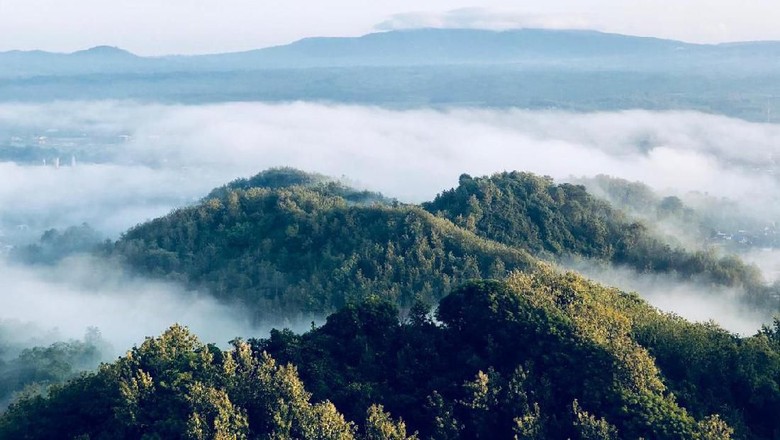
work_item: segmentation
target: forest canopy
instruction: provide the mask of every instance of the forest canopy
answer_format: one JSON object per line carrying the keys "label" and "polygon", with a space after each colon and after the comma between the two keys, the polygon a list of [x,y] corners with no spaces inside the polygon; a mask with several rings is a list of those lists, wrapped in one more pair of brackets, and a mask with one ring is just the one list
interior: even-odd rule
{"label": "forest canopy", "polygon": [[722,256],[710,250],[688,250],[670,245],[643,224],[588,193],[582,185],[556,184],[549,178],[516,172],[477,178],[461,175],[459,187],[444,191],[431,202],[418,206],[391,201],[380,194],[356,190],[339,182],[287,168],[268,170],[248,179],[240,179],[215,190],[197,205],[179,209],[166,216],[134,227],[104,251],[142,273],[185,283],[192,288],[205,288],[224,301],[242,304],[260,318],[297,316],[303,313],[330,313],[354,300],[377,294],[408,310],[416,297],[434,303],[468,279],[503,278],[509,271],[533,268],[540,259],[553,261],[572,256],[628,266],[640,272],[667,273],[684,279],[743,289],[750,304],[777,310],[776,289],[766,285],[758,270],[733,256]]}
{"label": "forest canopy", "polygon": [[768,328],[751,338],[738,338],[708,324],[693,324],[651,308],[637,296],[594,284],[575,274],[542,267],[529,273],[516,272],[503,281],[472,281],[443,299],[433,318],[427,306],[419,302],[403,320],[394,304],[375,295],[348,305],[329,317],[325,324],[304,334],[275,330],[268,339],[237,340],[225,351],[201,342],[185,328],[176,326],[134,348],[115,362],[52,389],[47,395],[22,398],[0,417],[0,438],[305,438],[373,439],[430,438],[552,438],[603,439],[636,438],[681,439],[774,438],[780,426],[775,415],[780,408],[780,350],[778,328]]}

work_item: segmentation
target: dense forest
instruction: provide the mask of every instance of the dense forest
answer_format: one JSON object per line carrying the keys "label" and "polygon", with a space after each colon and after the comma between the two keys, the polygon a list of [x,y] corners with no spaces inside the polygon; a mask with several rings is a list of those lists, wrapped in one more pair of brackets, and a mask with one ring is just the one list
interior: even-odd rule
{"label": "dense forest", "polygon": [[[613,207],[608,203],[588,193],[584,186],[569,184],[555,184],[552,179],[519,172],[505,172],[486,177],[461,176],[458,187],[443,192],[431,202],[422,205],[425,209],[483,237],[511,246],[527,250],[540,257],[551,256],[553,260],[565,256],[577,256],[597,259],[628,266],[641,272],[670,273],[685,279],[694,279],[721,285],[743,288],[751,302],[758,305],[776,307],[776,288],[765,284],[758,269],[731,255],[720,255],[713,249],[689,250],[681,246],[672,245],[658,232]],[[658,202],[659,209],[683,215],[694,216],[693,212],[672,199]],[[644,204],[643,197],[635,197],[637,206]],[[650,197],[646,191],[633,191],[645,196]]]}
{"label": "dense forest", "polygon": [[240,179],[214,190],[196,206],[179,209],[164,217],[132,228],[104,251],[141,273],[183,282],[193,288],[205,288],[222,300],[241,304],[254,312],[257,318],[291,318],[308,313],[331,313],[349,302],[375,293],[408,309],[416,298],[434,303],[468,279],[503,278],[509,271],[533,267],[539,258],[556,261],[568,255],[630,266],[638,271],[668,273],[684,278],[744,289],[750,304],[776,308],[775,288],[766,285],[757,269],[732,256],[720,256],[712,250],[691,251],[670,244],[643,224],[588,193],[583,186],[554,183],[551,179],[517,171],[479,178],[462,175],[458,187],[441,193],[432,201],[419,206],[399,203],[376,193],[354,189],[325,177],[284,168],[268,170],[248,179]]}
{"label": "dense forest", "polygon": [[527,252],[484,239],[418,207],[383,201],[381,196],[347,189],[336,183],[300,182],[301,173],[290,170],[273,170],[250,181],[295,183],[290,186],[273,183],[268,187],[245,187],[242,180],[214,192],[221,197],[208,198],[196,206],[177,210],[169,215],[131,229],[108,252],[142,272],[183,282],[193,286],[205,286],[218,298],[231,302],[239,302],[265,319],[314,312],[331,312],[352,301],[375,293],[408,308],[417,297],[433,303],[467,280],[488,277],[504,277],[509,270],[530,268],[536,262]]}
{"label": "dense forest", "polygon": [[227,438],[376,439],[437,438],[599,439],[636,438],[675,439],[778,438],[780,425],[776,415],[780,409],[780,327],[766,328],[754,337],[741,339],[708,324],[693,324],[651,308],[636,295],[602,287],[572,273],[561,273],[544,266],[526,273],[514,273],[504,281],[475,281],[453,291],[431,316],[428,306],[419,300],[402,320],[394,303],[375,295],[347,305],[329,317],[324,325],[301,335],[275,330],[268,339],[235,340],[227,352],[201,342],[185,328],[174,326],[158,338],[150,338],[116,361],[42,395],[21,398],[0,417],[0,437],[20,439]]}
{"label": "dense forest", "polygon": [[23,263],[50,264],[72,253],[90,251],[123,262],[130,270],[206,290],[228,304],[240,305],[259,321],[278,323],[312,313],[330,314],[324,324],[300,335],[289,330],[273,330],[268,338],[234,339],[228,351],[203,342],[179,324],[90,373],[75,373],[100,357],[100,339],[91,333],[84,340],[0,353],[0,399],[13,402],[0,417],[0,438],[24,438],[353,439],[461,438],[572,439],[775,439],[780,431],[780,320],[751,337],[735,336],[712,323],[698,324],[654,309],[637,295],[602,286],[545,262],[575,256],[744,289],[754,303],[776,306],[771,287],[765,286],[756,269],[735,258],[674,246],[635,218],[588,193],[583,185],[557,184],[547,177],[515,172],[477,178],[461,175],[459,185],[421,206],[406,204],[320,176],[282,167],[218,187],[198,203],[128,230],[119,240],[94,247],[100,238],[88,225],[45,233],[39,244],[17,249],[12,257]]}
{"label": "dense forest", "polygon": [[20,334],[30,334],[30,330],[6,324],[0,322],[0,409],[4,408],[19,396],[45,392],[49,386],[61,383],[77,376],[82,371],[92,368],[105,358],[108,344],[101,336],[97,328],[89,328],[83,340],[62,341],[49,344],[33,341],[25,343],[19,340]]}

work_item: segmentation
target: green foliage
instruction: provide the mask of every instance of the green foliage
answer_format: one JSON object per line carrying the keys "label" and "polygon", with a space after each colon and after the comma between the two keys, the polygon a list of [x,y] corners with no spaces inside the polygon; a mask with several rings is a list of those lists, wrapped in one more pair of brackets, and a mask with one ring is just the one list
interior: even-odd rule
{"label": "green foliage", "polygon": [[341,197],[348,202],[357,204],[390,203],[395,202],[379,193],[357,190],[321,174],[309,173],[289,167],[268,169],[248,179],[241,178],[219,188],[214,189],[204,200],[216,198],[225,198],[231,192],[237,190],[247,190],[251,188],[265,188],[275,190],[296,186],[307,188],[326,195]]}
{"label": "green foliage", "polygon": [[575,418],[574,423],[582,440],[610,440],[619,439],[617,429],[602,418],[597,419],[581,408],[575,399],[572,405]]}
{"label": "green foliage", "polygon": [[40,395],[22,398],[0,417],[0,438],[167,438],[394,439],[423,438],[610,439],[625,438],[682,439],[775,438],[780,429],[778,422],[780,351],[775,336],[777,329],[768,327],[752,338],[738,338],[710,324],[694,324],[657,311],[636,296],[600,286],[572,273],[561,273],[543,265],[530,273],[515,272],[504,281],[473,281],[443,299],[431,320],[421,301],[414,306],[416,319],[400,319],[397,306],[386,298],[371,295],[329,316],[325,324],[299,336],[289,331],[273,331],[268,340],[234,340],[230,351],[203,344],[185,329],[176,325],[157,338],[150,338],[115,362]]}
{"label": "green foliage", "polygon": [[[18,395],[33,395],[45,392],[49,386],[61,383],[76,376],[79,372],[97,366],[105,354],[106,345],[97,329],[90,329],[82,340],[75,340],[64,342],[59,342],[46,346],[38,346],[20,349],[5,341],[0,344],[0,406],[4,407]],[[4,332],[14,330],[1,328]]]}
{"label": "green foliage", "polygon": [[[664,367],[678,353],[689,368],[688,375],[706,376],[718,361],[722,371],[748,369],[770,389],[779,382],[773,366],[744,358],[730,360],[723,346],[711,345],[700,347],[712,361],[706,363],[688,362],[684,347],[675,346],[655,362],[665,337],[694,331],[716,338],[725,332],[707,325],[691,324],[653,309],[636,296],[594,284],[573,273],[560,274],[546,267],[529,274],[515,273],[506,282],[484,281],[470,283],[441,300],[435,321],[420,319],[399,320],[394,305],[377,298],[349,306],[329,317],[325,325],[302,335],[276,331],[268,339],[252,341],[256,352],[267,351],[280,360],[297,364],[302,378],[312,389],[314,399],[331,399],[350,419],[358,419],[376,402],[403,418],[409,428],[419,432],[422,438],[657,438],[661,439],[728,438],[735,431],[739,438],[773,438],[769,433],[779,425],[769,414],[774,408],[755,408],[762,416],[746,417],[740,413],[751,406],[759,390],[744,382],[702,383],[687,390],[700,400],[681,394],[686,381]],[[727,388],[745,386],[739,397],[720,394]],[[767,337],[741,339],[730,336],[748,347]],[[761,350],[746,347],[745,352],[761,357]]]}
{"label": "green foliage", "polygon": [[[442,438],[592,439],[635,438],[672,439],[777,438],[780,407],[780,324],[752,338],[738,338],[710,324],[695,324],[658,312],[637,297],[594,284],[573,273],[561,274],[530,257],[527,251],[553,257],[574,254],[631,265],[641,270],[668,271],[730,285],[755,286],[754,273],[740,261],[670,248],[647,231],[575,185],[555,185],[550,179],[510,172],[487,178],[461,177],[460,185],[422,208],[363,197],[342,185],[291,170],[273,170],[216,190],[208,200],[132,229],[105,251],[143,272],[207,288],[222,300],[246,305],[259,318],[338,310],[321,326],[303,334],[274,330],[266,340],[235,341],[228,352],[201,343],[181,326],[144,342],[118,361],[39,396],[25,396],[0,417],[0,438],[39,438],[88,436],[92,438],[303,438],[334,439],[371,438]],[[675,200],[662,203],[669,213],[682,209]],[[440,300],[434,319],[429,308]]]}
{"label": "green foliage", "polygon": [[740,338],[712,324],[693,324],[673,315],[648,314],[644,310],[639,309],[629,312],[633,317],[635,338],[650,351],[664,374],[668,386],[682,404],[698,417],[717,412],[726,423],[734,428],[737,438],[775,438],[780,430],[775,414],[780,413],[780,348],[767,334],[768,328],[751,338]]}
{"label": "green foliage", "polygon": [[[426,210],[451,220],[456,224],[488,239],[527,250],[538,255],[554,258],[573,255],[599,259],[649,272],[674,273],[686,279],[697,278],[728,286],[744,286],[748,292],[749,299],[755,303],[776,305],[769,288],[765,287],[758,269],[744,263],[736,257],[720,257],[712,250],[690,252],[680,247],[672,247],[642,224],[631,220],[605,202],[590,195],[583,186],[567,184],[555,184],[552,179],[519,172],[504,172],[489,177],[473,178],[467,175],[461,176],[459,187],[442,192],[434,201],[422,205]],[[624,197],[637,203],[655,196],[629,186]],[[659,202],[659,209],[666,212],[683,209],[679,200],[670,198]]]}
{"label": "green foliage", "polygon": [[[549,178],[514,172],[479,178],[462,175],[458,187],[444,192],[422,208],[389,201],[380,195],[356,190],[318,175],[284,168],[268,170],[249,179],[240,179],[218,189],[196,206],[176,210],[165,217],[134,227],[105,251],[141,272],[206,289],[224,301],[240,304],[255,313],[257,319],[277,319],[280,323],[307,313],[328,313],[373,294],[386,298],[408,310],[417,299],[433,304],[468,279],[503,278],[509,271],[534,267],[535,261],[527,252],[552,259],[570,256],[593,258],[633,267],[640,271],[661,272],[729,286],[742,286],[753,303],[777,305],[770,288],[764,285],[757,269],[734,257],[719,258],[712,250],[691,252],[668,245],[640,223],[633,222],[606,203],[589,195],[582,186],[555,183]],[[657,203],[667,212],[682,210],[679,200],[669,199]]]}
{"label": "green foliage", "polygon": [[341,416],[329,402],[313,404],[293,366],[280,366],[267,354],[252,355],[248,344],[235,340],[233,349],[225,352],[199,342],[185,327],[173,326],[158,338],[150,338],[114,363],[102,366],[97,372],[80,377],[63,386],[53,388],[49,395],[24,398],[12,405],[0,419],[0,438],[31,439],[66,438],[119,439],[151,438],[182,439],[333,439],[348,440],[354,438],[355,427]]}
{"label": "green foliage", "polygon": [[382,405],[373,405],[368,409],[365,424],[365,440],[415,440],[417,435],[407,436],[405,423],[401,420],[397,421],[393,420],[389,413],[385,412]]}
{"label": "green foliage", "polygon": [[377,204],[369,205],[354,204],[316,188],[294,186],[277,189],[258,188],[227,190],[222,198],[208,200],[197,206],[178,210],[165,217],[131,229],[109,251],[140,271],[207,288],[220,299],[243,304],[256,312],[259,318],[289,317],[308,312],[329,312],[373,293],[409,308],[417,297],[433,303],[467,279],[505,275],[510,270],[531,267],[533,260],[527,253],[482,239],[414,206]]}

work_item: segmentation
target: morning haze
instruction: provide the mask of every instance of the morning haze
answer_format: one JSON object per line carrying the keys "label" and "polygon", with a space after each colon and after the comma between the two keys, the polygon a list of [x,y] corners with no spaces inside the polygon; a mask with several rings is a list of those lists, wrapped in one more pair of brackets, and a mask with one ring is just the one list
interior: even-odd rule
{"label": "morning haze", "polygon": [[548,438],[775,439],[780,431],[780,208],[780,87],[780,7],[761,2],[636,2],[555,0],[524,5],[502,1],[370,4],[351,2],[266,4],[246,1],[0,1],[0,323],[0,438],[388,439]]}

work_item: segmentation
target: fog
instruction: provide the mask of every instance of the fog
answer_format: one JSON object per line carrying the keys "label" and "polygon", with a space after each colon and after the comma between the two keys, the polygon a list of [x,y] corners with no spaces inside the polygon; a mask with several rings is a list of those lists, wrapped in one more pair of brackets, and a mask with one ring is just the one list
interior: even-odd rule
{"label": "fog", "polygon": [[774,283],[780,281],[780,249],[760,248],[762,249],[753,249],[741,252],[738,255],[746,262],[756,265],[761,271],[767,282]]}
{"label": "fog", "polygon": [[766,207],[776,200],[777,181],[774,175],[774,148],[780,140],[780,127],[694,112],[666,112],[632,111],[586,114],[513,110],[391,110],[369,107],[304,103],[275,104],[245,103],[196,106],[145,105],[120,102],[43,104],[39,105],[0,105],[0,128],[13,127],[19,138],[49,132],[48,147],[56,146],[56,136],[66,130],[83,136],[122,137],[128,141],[89,145],[89,152],[112,164],[94,168],[84,163],[75,173],[57,175],[33,168],[3,168],[0,196],[2,206],[19,205],[30,196],[62,207],[82,202],[57,200],[74,193],[68,188],[78,188],[78,199],[99,200],[130,197],[133,205],[156,199],[172,205],[201,196],[212,186],[274,166],[291,166],[335,176],[343,175],[404,201],[417,202],[432,198],[437,192],[456,184],[460,173],[481,175],[503,170],[525,170],[561,179],[570,176],[605,174],[644,182],[663,192],[702,191]]}
{"label": "fog", "polygon": [[89,327],[96,327],[112,346],[109,356],[115,356],[143,341],[145,337],[158,335],[175,322],[189,326],[203,341],[217,343],[223,347],[236,336],[249,337],[266,337],[271,327],[256,327],[250,324],[250,317],[238,308],[221,304],[206,294],[185,291],[182,287],[169,283],[145,280],[125,274],[121,269],[91,257],[78,256],[67,258],[54,267],[27,267],[0,262],[0,277],[3,281],[3,288],[0,292],[0,320],[5,326],[19,329],[19,337],[39,345],[45,345],[58,340],[81,339]]}
{"label": "fog", "polygon": [[[35,161],[0,162],[0,247],[33,241],[46,229],[86,223],[112,239],[131,226],[197,200],[214,187],[274,166],[290,166],[341,178],[406,202],[421,202],[456,184],[461,173],[483,175],[505,170],[523,170],[559,178],[605,174],[644,182],[662,193],[704,192],[717,197],[728,197],[771,218],[777,218],[777,187],[773,150],[780,140],[780,125],[754,123],[703,113],[634,111],[583,114],[547,111],[459,109],[445,110],[391,110],[373,107],[303,103],[270,104],[242,103],[196,106],[163,105],[126,102],[67,102],[42,105],[0,104],[0,144],[6,152],[23,147],[47,149],[49,167]],[[52,268],[14,267],[0,262],[0,276],[4,282],[0,304],[0,320],[15,319],[71,339],[83,336],[86,326],[95,326],[120,351],[178,321],[191,326],[205,341],[224,342],[236,336],[262,335],[267,329],[252,328],[245,317],[205,296],[194,296],[179,286],[116,275],[101,262],[77,257]],[[622,280],[606,281],[639,291],[659,307],[696,319],[715,318],[729,329],[750,333],[759,327],[758,321],[734,313],[730,303],[717,304],[696,294],[680,299],[682,292],[699,292],[694,286],[624,275]],[[62,158],[62,167],[52,167],[53,154]],[[69,167],[71,155],[78,163]]]}

